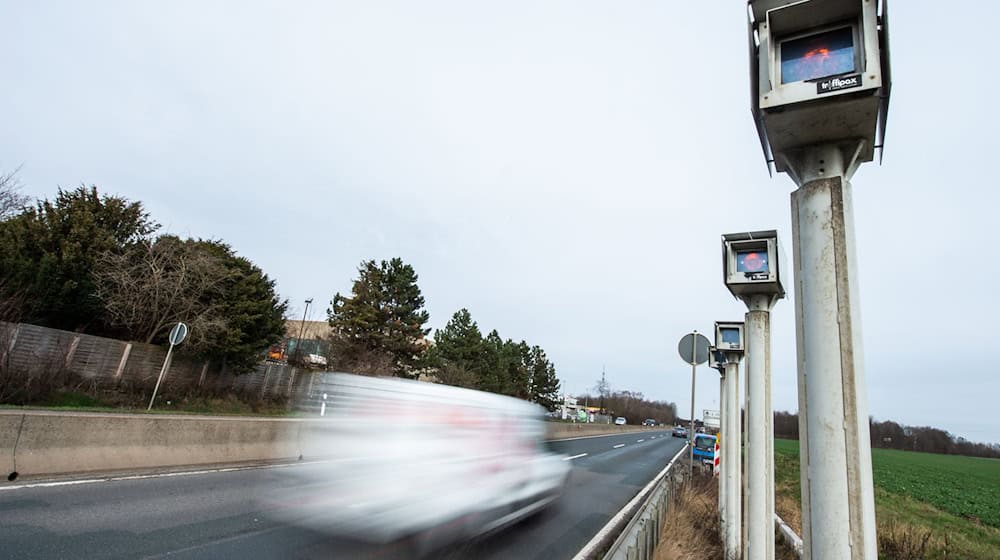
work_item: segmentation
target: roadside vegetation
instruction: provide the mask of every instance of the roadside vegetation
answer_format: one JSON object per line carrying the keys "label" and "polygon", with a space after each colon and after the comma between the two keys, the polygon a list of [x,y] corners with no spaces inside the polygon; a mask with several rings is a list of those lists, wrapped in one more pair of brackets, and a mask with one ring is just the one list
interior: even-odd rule
{"label": "roadside vegetation", "polygon": [[[33,201],[23,194],[15,172],[0,174],[0,336],[3,349],[14,345],[15,327],[19,323],[138,343],[164,345],[170,328],[179,321],[189,325],[189,336],[176,352],[176,358],[211,364],[206,385],[211,385],[211,377],[251,372],[262,362],[269,348],[285,340],[288,303],[277,294],[276,281],[222,240],[189,238],[164,233],[142,203],[83,185],[73,189],[58,189],[54,197]],[[400,258],[362,261],[348,294],[335,293],[326,312],[329,327],[327,364],[335,371],[417,378],[508,395],[535,402],[552,411],[557,405],[560,386],[554,363],[541,346],[481,331],[467,309],[460,309],[430,340],[429,316],[415,269]],[[5,352],[0,355],[0,404],[100,409],[107,408],[138,409],[150,393],[149,383],[102,379],[69,371],[68,360],[13,366]],[[232,391],[220,393],[193,389],[173,395],[165,409],[218,413],[267,410],[273,404]]]}
{"label": "roadside vegetation", "polygon": [[[141,394],[133,395],[121,393],[113,395],[103,392],[53,391],[44,398],[32,403],[29,408],[58,411],[83,412],[177,414],[284,416],[293,416],[298,413],[289,410],[287,398],[261,398],[257,395],[236,394],[214,395],[194,393],[164,400],[158,400],[155,408],[147,412],[148,395]],[[22,405],[0,404],[0,409],[23,409]]]}
{"label": "roadside vegetation", "polygon": [[[699,560],[723,558],[723,545],[720,534],[720,521],[718,505],[718,479],[704,473],[697,473],[691,481],[680,484],[674,490],[669,504],[667,518],[662,529],[653,560]],[[796,555],[777,537],[774,551],[776,560],[796,560]]]}
{"label": "roadside vegetation", "polygon": [[[1000,460],[881,449],[872,449],[872,456],[880,558],[897,560],[958,558],[975,560],[1000,559]],[[775,476],[776,510],[797,532],[801,533],[799,474],[799,441],[775,439]]]}

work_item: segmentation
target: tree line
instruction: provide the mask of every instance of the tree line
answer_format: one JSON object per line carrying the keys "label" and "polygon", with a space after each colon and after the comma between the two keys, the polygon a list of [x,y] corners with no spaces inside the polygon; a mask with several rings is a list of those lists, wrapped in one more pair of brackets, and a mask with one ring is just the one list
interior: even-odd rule
{"label": "tree line", "polygon": [[190,337],[179,351],[222,364],[237,373],[249,370],[260,360],[261,350],[283,338],[287,302],[276,295],[275,284],[261,269],[220,240],[184,238],[159,232],[160,227],[139,202],[99,192],[96,186],[59,190],[53,200],[41,199],[32,204],[21,193],[13,173],[0,178],[0,321],[20,321],[69,331],[162,345],[171,327],[179,320],[190,324]]}
{"label": "tree line", "polygon": [[[918,427],[902,425],[892,421],[879,422],[870,417],[869,428],[872,447],[932,453],[961,455],[992,458],[1000,458],[1000,445],[972,442],[941,429],[930,427]],[[774,412],[774,436],[780,438],[799,439],[799,419],[797,414],[786,412]]]}
{"label": "tree line", "polygon": [[646,399],[643,393],[625,390],[613,391],[607,381],[603,377],[594,387],[594,395],[588,392],[577,396],[577,403],[587,406],[596,406],[601,408],[605,415],[616,417],[621,416],[626,418],[629,423],[636,424],[640,423],[647,419],[652,419],[661,424],[668,425],[674,424],[677,419],[677,408],[675,403],[664,401],[658,401]]}
{"label": "tree line", "polygon": [[[41,199],[32,204],[21,194],[14,174],[0,175],[0,321],[20,321],[63,330],[162,345],[172,325],[181,320],[190,326],[190,337],[179,350],[202,359],[217,360],[236,373],[249,371],[262,359],[265,348],[283,339],[288,305],[275,291],[275,281],[221,240],[185,238],[163,233],[140,202],[99,192],[96,186],[59,190],[53,200]],[[559,384],[554,365],[540,346],[501,338],[496,329],[483,336],[466,308],[459,311],[430,341],[429,317],[414,269],[397,257],[388,261],[363,261],[349,294],[335,294],[326,313],[331,328],[329,361],[336,369],[364,374],[390,374],[412,378],[424,373],[444,383],[515,396],[552,408],[558,398]]]}
{"label": "tree line", "polygon": [[391,371],[396,376],[410,378],[426,375],[442,383],[512,396],[537,403],[549,409],[557,404],[560,383],[554,365],[540,346],[502,338],[495,329],[484,335],[465,307],[454,313],[444,328],[437,330],[432,340],[428,338],[431,329],[426,327],[429,317],[415,270],[397,257],[387,261],[368,260],[360,264],[349,295],[336,293],[326,314],[332,330],[330,360],[335,369],[365,374]]}

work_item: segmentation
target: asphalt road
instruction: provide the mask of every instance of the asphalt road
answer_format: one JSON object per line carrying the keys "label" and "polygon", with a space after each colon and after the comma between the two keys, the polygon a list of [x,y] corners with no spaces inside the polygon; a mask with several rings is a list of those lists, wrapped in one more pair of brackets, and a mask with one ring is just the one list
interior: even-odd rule
{"label": "asphalt road", "polygon": [[[166,476],[43,487],[0,487],[0,558],[23,559],[83,558],[260,559],[397,558],[399,551],[346,540],[270,519],[257,500],[259,492],[288,482],[282,471],[303,467],[291,466],[176,476]],[[435,554],[455,558],[536,559],[555,560],[572,558],[598,530],[667,464],[683,445],[683,440],[671,438],[669,430],[557,441],[551,447],[570,458],[573,468],[566,494],[553,507],[503,532]]]}

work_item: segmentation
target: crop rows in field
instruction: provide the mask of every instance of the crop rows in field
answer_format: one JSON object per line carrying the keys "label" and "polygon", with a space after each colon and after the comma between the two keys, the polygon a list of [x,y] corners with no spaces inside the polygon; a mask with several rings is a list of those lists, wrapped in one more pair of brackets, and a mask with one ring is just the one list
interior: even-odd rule
{"label": "crop rows in field", "polygon": [[[1000,460],[950,455],[943,455],[882,449],[872,449],[874,485],[889,492],[907,496],[936,508],[973,521],[1000,528]],[[798,457],[799,449],[797,441],[775,440],[775,453]]]}
{"label": "crop rows in field", "polygon": [[941,455],[879,449],[873,449],[873,471],[875,485],[888,491],[908,496],[948,512],[995,527],[1000,527],[1000,460],[948,455]]}

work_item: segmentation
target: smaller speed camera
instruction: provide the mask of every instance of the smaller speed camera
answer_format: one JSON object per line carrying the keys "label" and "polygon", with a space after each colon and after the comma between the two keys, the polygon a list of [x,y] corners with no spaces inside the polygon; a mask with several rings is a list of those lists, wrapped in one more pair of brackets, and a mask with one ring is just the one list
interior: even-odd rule
{"label": "smaller speed camera", "polygon": [[[773,230],[728,234],[722,238],[724,283],[736,297],[744,297],[757,294],[773,295],[779,298],[784,297],[784,289],[781,283],[780,274],[781,249],[778,241],[777,232]],[[726,350],[717,335],[716,347]]]}
{"label": "smaller speed camera", "polygon": [[744,352],[744,322],[715,322],[715,348],[724,352]]}

